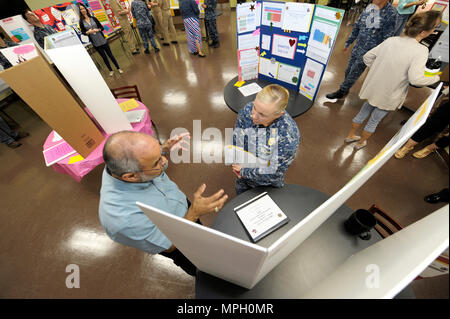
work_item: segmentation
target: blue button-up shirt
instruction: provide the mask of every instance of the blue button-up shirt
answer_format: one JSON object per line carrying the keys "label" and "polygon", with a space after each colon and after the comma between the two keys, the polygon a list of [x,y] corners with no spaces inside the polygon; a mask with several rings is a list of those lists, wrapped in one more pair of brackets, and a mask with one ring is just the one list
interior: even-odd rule
{"label": "blue button-up shirt", "polygon": [[[284,186],[284,179],[287,170],[294,160],[295,156],[300,140],[300,133],[297,125],[290,115],[286,112],[269,126],[265,127],[254,124],[251,115],[253,106],[253,102],[249,102],[241,111],[239,111],[233,134],[233,145],[242,148],[250,153],[256,152],[255,156],[265,162],[267,162],[268,167],[246,168],[242,168],[240,174],[247,184],[252,187],[261,186],[269,186],[280,187]],[[250,137],[248,133],[253,131],[258,133]]]}
{"label": "blue button-up shirt", "polygon": [[356,47],[363,49],[363,51],[367,51],[375,47],[380,44],[386,39],[394,35],[394,33],[398,15],[397,10],[389,2],[380,10],[375,10],[373,5],[369,5],[360,16],[355,25],[350,36],[346,42],[345,47],[349,46],[356,40],[355,48]]}
{"label": "blue button-up shirt", "polygon": [[103,173],[100,195],[99,215],[101,224],[110,238],[116,242],[142,250],[152,254],[157,254],[171,247],[172,243],[151,221],[140,209],[136,204],[137,201],[144,203],[177,216],[182,217],[186,215],[188,208],[186,197],[179,189],[175,183],[171,181],[165,173],[163,173],[152,181],[143,183],[131,183],[122,181],[111,176],[105,169]]}

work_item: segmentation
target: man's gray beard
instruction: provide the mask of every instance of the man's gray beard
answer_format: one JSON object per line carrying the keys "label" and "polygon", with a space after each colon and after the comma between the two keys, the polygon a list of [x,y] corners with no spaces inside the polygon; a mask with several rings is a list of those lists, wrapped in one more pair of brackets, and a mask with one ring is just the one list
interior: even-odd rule
{"label": "man's gray beard", "polygon": [[144,173],[143,172],[139,173],[140,179],[141,177],[141,182],[149,182],[158,177],[166,171],[168,167],[168,161],[167,161],[162,170],[161,174],[160,174],[156,176],[151,176],[147,175]]}

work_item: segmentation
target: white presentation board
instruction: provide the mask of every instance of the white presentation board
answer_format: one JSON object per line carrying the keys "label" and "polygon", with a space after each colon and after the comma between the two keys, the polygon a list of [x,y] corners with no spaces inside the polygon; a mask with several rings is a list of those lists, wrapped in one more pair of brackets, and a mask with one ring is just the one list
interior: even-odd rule
{"label": "white presentation board", "polygon": [[147,216],[172,242],[197,268],[204,272],[249,289],[256,283],[256,277],[261,266],[267,254],[267,249],[259,246],[228,235],[168,213],[139,202],[137,204]]}
{"label": "white presentation board", "polygon": [[317,298],[324,299],[355,299],[384,299],[393,298],[411,282],[449,246],[449,204],[398,232],[355,254],[345,262],[329,276],[320,283],[311,291],[302,298],[313,299]]}
{"label": "white presentation board", "polygon": [[82,44],[64,47],[45,50],[70,85],[84,103],[107,134],[112,134],[124,130],[133,130],[125,114],[121,109],[87,51]]}
{"label": "white presentation board", "polygon": [[210,229],[145,205],[141,203],[137,203],[150,219],[173,243],[188,259],[202,271],[249,289],[253,287],[267,274],[283,260],[319,227],[379,169],[390,159],[393,155],[425,122],[441,88],[442,82],[430,96],[402,127],[402,128],[386,145],[358,174],[339,191],[281,237],[267,249]]}

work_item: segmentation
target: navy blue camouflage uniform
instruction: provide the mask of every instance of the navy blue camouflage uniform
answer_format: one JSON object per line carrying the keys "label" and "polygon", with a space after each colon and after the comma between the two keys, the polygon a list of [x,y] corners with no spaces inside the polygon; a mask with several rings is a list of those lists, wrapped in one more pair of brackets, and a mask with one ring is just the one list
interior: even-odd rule
{"label": "navy blue camouflage uniform", "polygon": [[205,22],[209,37],[212,41],[213,45],[219,42],[219,36],[217,28],[216,18],[217,14],[216,15],[217,0],[205,0],[204,4],[208,7],[205,8]]}
{"label": "navy blue camouflage uniform", "polygon": [[[237,178],[235,188],[237,194],[241,194],[247,190],[259,186],[270,186],[280,188],[284,186],[284,179],[287,170],[294,160],[300,141],[300,133],[296,123],[287,112],[277,119],[270,125],[266,127],[254,124],[251,115],[254,102],[250,102],[239,112],[234,129],[233,136],[233,145],[242,148],[247,151],[257,150],[255,156],[267,162],[269,166],[252,168],[245,167],[240,170],[241,179]],[[249,131],[254,131],[258,133],[253,136],[250,136]]]}
{"label": "navy blue camouflage uniform", "polygon": [[43,47],[44,49],[44,38],[49,35],[57,33],[51,26],[43,24],[43,28],[36,26],[34,26],[33,34],[36,41],[42,49]]}
{"label": "navy blue camouflage uniform", "polygon": [[359,18],[354,27],[350,36],[346,42],[344,47],[349,47],[356,39],[356,42],[352,50],[350,59],[345,73],[345,77],[344,81],[341,85],[340,90],[344,92],[348,92],[364,71],[366,67],[363,61],[364,54],[381,43],[388,38],[394,35],[395,28],[398,15],[397,10],[389,2],[380,10],[375,10],[373,5],[369,5]]}
{"label": "navy blue camouflage uniform", "polygon": [[140,34],[143,41],[144,48],[147,50],[149,49],[149,45],[148,41],[149,39],[153,47],[153,48],[157,49],[157,45],[155,41],[153,31],[153,26],[150,11],[147,5],[144,1],[138,0],[134,0],[131,5],[131,12],[133,16],[136,20],[136,26],[138,29]]}

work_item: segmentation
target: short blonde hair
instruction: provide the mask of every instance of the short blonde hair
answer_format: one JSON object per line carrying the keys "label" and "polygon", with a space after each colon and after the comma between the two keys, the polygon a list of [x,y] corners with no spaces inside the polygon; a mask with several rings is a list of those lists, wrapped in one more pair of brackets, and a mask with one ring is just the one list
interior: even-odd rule
{"label": "short blonde hair", "polygon": [[256,98],[260,101],[264,103],[272,103],[276,104],[278,111],[275,113],[280,113],[285,110],[288,103],[289,97],[289,91],[285,88],[277,84],[271,84],[266,86],[257,94]]}

